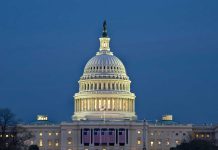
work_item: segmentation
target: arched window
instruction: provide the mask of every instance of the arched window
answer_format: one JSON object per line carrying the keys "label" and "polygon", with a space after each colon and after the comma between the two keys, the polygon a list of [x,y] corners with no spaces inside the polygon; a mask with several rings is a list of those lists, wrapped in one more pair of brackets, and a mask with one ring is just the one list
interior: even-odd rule
{"label": "arched window", "polygon": [[94,89],[96,90],[97,88],[97,84],[95,83]]}
{"label": "arched window", "polygon": [[99,90],[101,90],[101,83],[99,83]]}
{"label": "arched window", "polygon": [[120,90],[122,90],[122,84],[120,84]]}
{"label": "arched window", "polygon": [[86,83],[85,85],[85,91],[86,89]]}
{"label": "arched window", "polygon": [[89,83],[87,86],[87,90],[89,90]]}
{"label": "arched window", "polygon": [[110,83],[108,83],[108,90],[111,90]]}
{"label": "arched window", "polygon": [[105,91],[106,87],[105,82],[103,85],[103,88]]}
{"label": "arched window", "polygon": [[115,88],[114,83],[112,83],[112,90],[116,89]]}

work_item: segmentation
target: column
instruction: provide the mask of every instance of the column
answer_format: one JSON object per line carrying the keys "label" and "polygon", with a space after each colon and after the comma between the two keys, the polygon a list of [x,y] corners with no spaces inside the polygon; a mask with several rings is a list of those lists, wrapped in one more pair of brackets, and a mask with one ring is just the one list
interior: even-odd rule
{"label": "column", "polygon": [[130,99],[128,97],[127,102],[128,106],[128,110],[127,110],[129,113],[130,109]]}
{"label": "column", "polygon": [[123,111],[123,97],[121,100],[121,111]]}
{"label": "column", "polygon": [[88,99],[86,99],[86,111],[88,111]]}
{"label": "column", "polygon": [[135,100],[133,98],[133,112],[135,112]]}

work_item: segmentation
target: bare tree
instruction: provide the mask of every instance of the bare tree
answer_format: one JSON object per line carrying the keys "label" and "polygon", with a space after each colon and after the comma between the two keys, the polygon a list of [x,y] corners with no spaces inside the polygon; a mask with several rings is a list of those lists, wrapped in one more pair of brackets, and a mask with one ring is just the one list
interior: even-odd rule
{"label": "bare tree", "polygon": [[32,137],[32,135],[23,128],[22,127],[18,125],[18,121],[15,116],[10,110],[6,108],[7,109],[0,109],[0,150],[20,150],[25,149],[26,146],[25,146],[24,142]]}

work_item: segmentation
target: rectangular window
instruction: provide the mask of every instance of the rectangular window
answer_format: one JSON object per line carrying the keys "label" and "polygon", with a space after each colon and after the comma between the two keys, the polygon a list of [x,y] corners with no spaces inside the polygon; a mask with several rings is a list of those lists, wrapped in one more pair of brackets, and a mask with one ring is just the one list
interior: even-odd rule
{"label": "rectangular window", "polygon": [[55,146],[58,147],[59,145],[59,141],[57,140],[55,140]]}
{"label": "rectangular window", "polygon": [[39,141],[39,146],[42,147],[43,146],[43,142],[41,138]]}
{"label": "rectangular window", "polygon": [[52,146],[52,144],[51,140],[48,140],[48,146]]}

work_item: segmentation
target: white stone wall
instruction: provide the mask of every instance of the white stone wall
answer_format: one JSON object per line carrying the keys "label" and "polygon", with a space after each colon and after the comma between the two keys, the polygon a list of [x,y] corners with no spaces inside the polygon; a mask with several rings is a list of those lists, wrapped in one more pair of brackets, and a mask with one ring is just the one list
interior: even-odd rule
{"label": "white stone wall", "polygon": [[[203,133],[210,133],[211,137],[210,140],[214,141],[218,146],[218,126],[214,126],[199,128],[191,126],[193,125],[170,124],[172,125],[158,124],[146,124],[144,125],[142,121],[88,121],[76,121],[69,123],[62,123],[58,125],[41,125],[37,124],[33,125],[22,125],[35,136],[26,142],[27,145],[35,144],[39,146],[40,150],[86,150],[84,149],[94,150],[98,149],[100,150],[105,149],[118,150],[122,149],[129,150],[138,150],[143,148],[143,143],[145,143],[147,150],[168,150],[172,147],[174,147],[184,141],[189,141],[191,136],[199,133],[200,136]],[[88,147],[81,143],[81,129],[85,128],[93,129],[98,128],[110,128],[119,129],[121,128],[128,129],[128,143],[125,144],[125,146],[119,146],[119,144],[115,144],[114,146],[94,146],[94,144],[90,144]]]}
{"label": "white stone wall", "polygon": [[176,147],[176,145],[180,144],[184,141],[189,141],[190,139],[190,135],[192,132],[192,125],[163,125],[154,124],[152,125],[148,125],[147,132],[147,146],[148,150],[168,150],[172,147]]}
{"label": "white stone wall", "polygon": [[22,126],[24,127],[29,131],[31,132],[33,136],[34,137],[27,141],[26,140],[26,144],[29,145],[38,145],[40,149],[41,150],[60,150],[61,146],[61,133],[60,126],[58,125],[40,125],[34,124],[36,125],[26,125]]}

